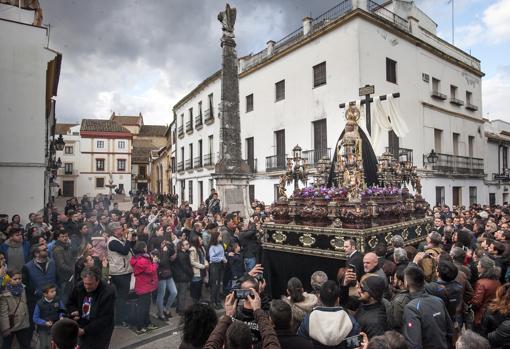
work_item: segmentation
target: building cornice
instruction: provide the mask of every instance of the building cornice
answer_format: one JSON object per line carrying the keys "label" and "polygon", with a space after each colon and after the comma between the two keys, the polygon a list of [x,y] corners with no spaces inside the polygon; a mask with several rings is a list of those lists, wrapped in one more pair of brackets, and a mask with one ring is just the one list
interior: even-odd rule
{"label": "building cornice", "polygon": [[132,135],[131,133],[121,132],[108,132],[88,131],[80,131],[80,136],[83,138],[95,138],[116,139],[132,139]]}
{"label": "building cornice", "polygon": [[209,84],[218,79],[221,77],[221,69],[220,69],[210,76],[203,81],[174,105],[173,109],[175,115],[175,113],[178,108],[179,108],[191,99],[196,95]]}
{"label": "building cornice", "polygon": [[[239,78],[244,77],[283,57],[345,24],[356,18],[360,17],[380,27],[382,27],[393,34],[407,40],[413,44],[426,50],[441,58],[470,72],[479,77],[484,77],[484,73],[449,55],[420,39],[410,33],[400,29],[390,23],[384,19],[360,9],[356,9],[337,19],[327,26],[310,34],[310,35],[302,40],[275,54],[266,60],[239,74]],[[463,54],[468,55],[454,46],[449,45]],[[470,57],[479,62],[475,57]],[[442,39],[440,41],[445,42]]]}
{"label": "building cornice", "polygon": [[449,115],[457,117],[471,121],[482,124],[484,123],[484,119],[474,117],[469,115],[457,112],[452,111],[432,104],[422,101],[422,105],[425,107],[439,111],[443,113],[449,114]]}

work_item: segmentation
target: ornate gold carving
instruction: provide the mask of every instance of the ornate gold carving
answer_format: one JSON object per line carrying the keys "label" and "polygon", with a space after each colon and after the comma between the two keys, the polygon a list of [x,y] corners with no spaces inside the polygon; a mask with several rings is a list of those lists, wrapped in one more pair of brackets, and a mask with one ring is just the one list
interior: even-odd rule
{"label": "ornate gold carving", "polygon": [[372,236],[368,243],[370,247],[370,248],[374,249],[378,242],[377,236]]}
{"label": "ornate gold carving", "polygon": [[275,231],[273,235],[273,239],[275,242],[280,244],[286,241],[288,236],[281,231]]}
{"label": "ornate gold carving", "polygon": [[332,239],[331,239],[330,243],[331,245],[335,250],[342,251],[344,250],[343,244],[345,240],[343,237],[336,237]]}
{"label": "ornate gold carving", "polygon": [[408,234],[408,230],[407,228],[403,230],[401,235],[405,242],[406,241],[407,241],[409,233]]}
{"label": "ornate gold carving", "polygon": [[422,235],[422,231],[423,231],[421,226],[417,226],[415,230],[417,236],[421,236]]}
{"label": "ornate gold carving", "polygon": [[316,240],[311,234],[307,233],[305,233],[299,237],[299,240],[304,247],[310,247],[315,244]]}
{"label": "ornate gold carving", "polygon": [[391,238],[392,240],[393,234],[390,232],[388,232],[385,236],[385,240],[387,244],[390,244]]}

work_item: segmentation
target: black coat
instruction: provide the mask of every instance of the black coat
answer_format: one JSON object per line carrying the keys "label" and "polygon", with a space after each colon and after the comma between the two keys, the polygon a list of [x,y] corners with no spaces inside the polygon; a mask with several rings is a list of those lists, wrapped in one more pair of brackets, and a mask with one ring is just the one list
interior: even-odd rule
{"label": "black coat", "polygon": [[259,253],[259,244],[257,240],[257,232],[254,226],[244,231],[240,232],[239,236],[239,240],[242,250],[242,254],[244,258],[249,258],[258,257]]}
{"label": "black coat", "polygon": [[190,255],[189,251],[184,252],[180,250],[176,252],[177,254],[176,258],[172,265],[173,278],[175,282],[190,282],[194,274],[193,269],[191,264]]}
{"label": "black coat", "polygon": [[492,348],[501,348],[506,349],[510,348],[510,314],[504,315],[494,311],[488,310],[485,314],[482,324],[482,329],[483,335],[489,339],[490,344]]}
{"label": "black coat", "polygon": [[303,337],[297,335],[297,334],[293,333],[289,330],[275,330],[279,341],[281,349],[313,349],[314,347],[313,343],[310,339]]}
{"label": "black coat", "polygon": [[[78,311],[80,315],[78,322],[79,326],[86,332],[80,339],[79,346],[83,349],[104,349],[108,348],[114,327],[114,306],[116,297],[114,288],[101,280],[96,290],[90,293],[86,292],[82,281],[75,286],[71,294],[67,303],[67,309],[69,314]],[[85,297],[91,297],[91,306],[88,316],[84,312],[83,306]]]}
{"label": "black coat", "polygon": [[355,251],[353,255],[347,259],[346,267],[347,266],[348,267],[350,263],[356,267],[356,271],[357,279],[359,280],[364,273],[363,258],[363,257],[359,251]]}
{"label": "black coat", "polygon": [[355,314],[355,317],[359,324],[362,332],[366,333],[369,339],[375,336],[382,335],[388,328],[388,324],[386,310],[385,306],[379,302],[372,304],[361,304]]}

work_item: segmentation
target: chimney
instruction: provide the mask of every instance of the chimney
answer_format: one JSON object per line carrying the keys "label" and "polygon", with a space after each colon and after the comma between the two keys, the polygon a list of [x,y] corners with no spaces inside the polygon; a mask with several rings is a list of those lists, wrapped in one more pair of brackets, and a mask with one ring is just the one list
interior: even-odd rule
{"label": "chimney", "polygon": [[312,20],[314,20],[310,17],[307,17],[303,18],[303,35],[306,36],[310,34],[311,33],[312,25]]}
{"label": "chimney", "polygon": [[419,20],[416,18],[412,16],[408,16],[408,18],[407,18],[410,25],[410,30],[413,35],[414,33],[414,36],[418,36],[419,34]]}
{"label": "chimney", "polygon": [[269,40],[267,43],[267,55],[269,56],[273,55],[275,42],[273,40]]}

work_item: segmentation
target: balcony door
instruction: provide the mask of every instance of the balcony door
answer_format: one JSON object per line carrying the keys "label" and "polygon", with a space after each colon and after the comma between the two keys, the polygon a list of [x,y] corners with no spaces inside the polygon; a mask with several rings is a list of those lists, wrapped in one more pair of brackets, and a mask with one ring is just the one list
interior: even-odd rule
{"label": "balcony door", "polygon": [[245,141],[246,143],[246,152],[247,162],[250,167],[251,171],[254,172],[254,138],[252,137],[248,138],[247,137]]}
{"label": "balcony door", "polygon": [[277,163],[277,167],[281,167],[285,168],[286,164],[285,153],[285,130],[278,130],[280,131],[275,131],[275,141],[276,147]]}
{"label": "balcony door", "polygon": [[324,119],[313,122],[313,140],[314,146],[313,159],[313,163],[317,163],[323,156],[328,156],[327,147],[327,119]]}
{"label": "balcony door", "polygon": [[462,187],[453,187],[452,190],[452,204],[455,206],[459,207],[462,203]]}

